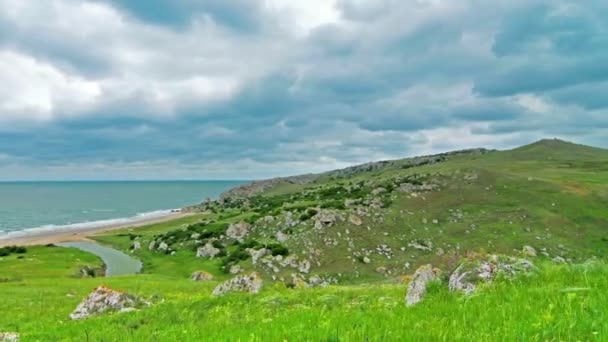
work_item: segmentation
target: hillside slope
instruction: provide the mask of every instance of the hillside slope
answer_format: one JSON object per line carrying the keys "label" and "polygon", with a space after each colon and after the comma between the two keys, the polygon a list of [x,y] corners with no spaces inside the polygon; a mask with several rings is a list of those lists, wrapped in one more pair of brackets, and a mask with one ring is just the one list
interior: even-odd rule
{"label": "hillside slope", "polygon": [[209,201],[193,208],[206,214],[208,218],[185,229],[145,238],[144,242],[167,243],[170,248],[162,253],[185,253],[193,258],[201,248],[212,246],[220,251],[214,256],[220,271],[228,272],[232,266],[259,271],[269,278],[289,282],[295,277],[306,279],[315,277],[341,283],[396,279],[426,262],[450,269],[464,256],[486,252],[519,255],[525,246],[530,246],[540,257],[574,262],[592,257],[604,257],[608,252],[608,151],[555,140],[545,140],[509,151],[470,150],[453,153],[369,164],[323,174],[267,181],[261,188],[249,192],[256,184],[229,191],[218,201]]}

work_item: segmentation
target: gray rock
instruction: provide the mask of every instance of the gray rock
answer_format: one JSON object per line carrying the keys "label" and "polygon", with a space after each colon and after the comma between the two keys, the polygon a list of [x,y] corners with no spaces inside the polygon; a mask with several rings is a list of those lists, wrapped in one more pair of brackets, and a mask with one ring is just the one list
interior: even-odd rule
{"label": "gray rock", "polygon": [[206,243],[203,247],[198,248],[197,252],[196,257],[206,257],[213,258],[222,252],[221,251],[221,250],[213,246],[211,242]]}
{"label": "gray rock", "polygon": [[141,243],[137,241],[135,241],[132,246],[132,250],[137,250],[141,249]]}
{"label": "gray rock", "polygon": [[271,251],[265,248],[264,248],[257,250],[249,248],[245,250],[251,255],[252,259],[252,264],[257,264],[258,260],[259,260],[263,257],[270,254],[272,252]]}
{"label": "gray rock", "polygon": [[310,261],[306,260],[302,260],[298,265],[298,271],[302,273],[309,273],[311,268],[311,264]]}
{"label": "gray rock", "polygon": [[207,272],[203,271],[197,271],[193,273],[190,278],[193,281],[210,281],[214,279],[213,275]]}
{"label": "gray rock", "polygon": [[552,261],[555,263],[566,263],[566,261],[563,257],[559,256],[557,256],[552,259]]}
{"label": "gray rock", "polygon": [[150,242],[150,243],[148,247],[149,250],[151,251],[156,249],[156,243],[157,242],[154,241]]}
{"label": "gray rock", "polygon": [[10,332],[0,332],[0,341],[13,342],[19,342],[20,340],[20,336],[18,333]]}
{"label": "gray rock", "polygon": [[243,269],[238,265],[234,265],[230,267],[229,272],[230,274],[235,275],[243,272]]}
{"label": "gray rock", "polygon": [[361,226],[363,224],[362,219],[358,216],[354,215],[350,215],[349,218],[349,222],[354,225],[357,226]]}
{"label": "gray rock", "polygon": [[434,281],[439,279],[439,270],[432,267],[433,266],[429,264],[421,266],[417,269],[410,283],[407,291],[405,300],[407,306],[412,306],[420,302],[425,296],[427,287],[429,282]]}
{"label": "gray rock", "polygon": [[168,244],[164,242],[161,242],[158,246],[158,250],[165,251],[169,248]]}
{"label": "gray rock", "polygon": [[366,264],[370,264],[371,262],[370,257],[369,259],[366,255],[364,258],[363,256],[363,262]]}
{"label": "gray rock", "polygon": [[217,286],[213,291],[212,295],[217,296],[223,295],[230,292],[244,292],[254,294],[258,294],[263,285],[263,281],[259,273],[255,272],[248,275],[238,276],[227,281]]}
{"label": "gray rock", "polygon": [[251,225],[245,222],[241,222],[234,224],[230,225],[226,232],[226,234],[229,238],[238,240],[239,241],[243,241],[243,240],[249,233],[252,229]]}
{"label": "gray rock", "polygon": [[524,255],[532,257],[536,257],[537,256],[537,252],[533,247],[526,245],[527,246],[523,246],[522,251]]}
{"label": "gray rock", "polygon": [[136,308],[143,305],[149,305],[149,303],[143,301],[132,295],[122,292],[116,291],[104,286],[100,286],[93,291],[88,297],[84,299],[70,315],[71,320],[80,320],[85,319],[91,316],[111,311],[120,311],[126,308]]}
{"label": "gray rock", "polygon": [[289,240],[290,236],[289,235],[282,232],[278,232],[276,235],[277,240],[280,242],[284,242],[288,240]]}

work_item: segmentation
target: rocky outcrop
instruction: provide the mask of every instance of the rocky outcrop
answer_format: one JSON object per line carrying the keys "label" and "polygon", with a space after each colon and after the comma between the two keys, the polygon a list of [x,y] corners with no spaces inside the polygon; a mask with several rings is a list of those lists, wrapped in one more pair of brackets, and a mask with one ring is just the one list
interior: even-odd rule
{"label": "rocky outcrop", "polygon": [[132,295],[120,291],[116,291],[104,286],[101,286],[93,290],[88,297],[84,299],[70,315],[71,320],[80,320],[85,319],[91,316],[112,311],[124,312],[131,311],[143,305],[149,305],[149,303],[143,301]]}
{"label": "rocky outcrop", "polygon": [[534,265],[529,261],[525,259],[520,259],[504,256],[498,256],[494,255],[485,260],[468,260],[459,265],[455,271],[451,275],[449,281],[449,287],[450,291],[459,291],[467,294],[471,294],[477,289],[480,284],[490,282],[499,274],[503,274],[505,277],[510,278],[523,274],[529,273],[534,269]]}
{"label": "rocky outcrop", "polygon": [[226,234],[229,238],[237,240],[242,242],[244,238],[248,235],[252,228],[253,227],[249,224],[245,222],[241,222],[234,224],[230,225],[226,232]]}
{"label": "rocky outcrop", "polygon": [[221,250],[215,247],[214,247],[212,243],[209,242],[202,247],[198,248],[197,252],[196,257],[206,257],[213,258],[221,253]]}
{"label": "rocky outcrop", "polygon": [[429,264],[421,266],[417,269],[408,287],[405,299],[407,306],[411,306],[416,304],[420,302],[425,296],[428,283],[439,279],[439,270],[433,267]]}
{"label": "rocky outcrop", "polygon": [[193,281],[200,281],[198,282],[210,281],[214,279],[213,275],[207,272],[203,271],[197,271],[193,273],[190,278]]}
{"label": "rocky outcrop", "polygon": [[20,340],[20,336],[18,333],[10,332],[0,332],[0,341],[13,342],[19,342]]}
{"label": "rocky outcrop", "polygon": [[213,291],[212,295],[217,296],[223,295],[232,292],[244,292],[253,294],[257,294],[261,289],[263,285],[263,281],[259,273],[255,272],[248,275],[238,276],[227,281],[217,286]]}

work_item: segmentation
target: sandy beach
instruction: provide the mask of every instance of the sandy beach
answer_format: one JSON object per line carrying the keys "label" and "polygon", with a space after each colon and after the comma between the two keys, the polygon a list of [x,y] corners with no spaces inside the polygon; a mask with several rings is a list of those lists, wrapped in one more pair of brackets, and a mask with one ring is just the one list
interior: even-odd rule
{"label": "sandy beach", "polygon": [[122,223],[111,224],[93,227],[71,227],[68,229],[64,229],[37,231],[28,232],[27,235],[12,237],[4,237],[0,236],[0,247],[11,245],[27,246],[53,244],[64,242],[79,241],[91,241],[88,237],[116,230],[127,228],[136,228],[169,221],[192,215],[191,213],[174,212],[176,213],[169,213],[161,217],[143,218],[140,220]]}

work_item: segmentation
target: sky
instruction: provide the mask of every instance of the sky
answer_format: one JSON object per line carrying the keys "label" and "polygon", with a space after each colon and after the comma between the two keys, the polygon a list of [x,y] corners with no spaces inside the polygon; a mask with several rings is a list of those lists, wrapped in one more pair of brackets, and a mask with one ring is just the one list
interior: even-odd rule
{"label": "sky", "polygon": [[392,159],[474,147],[505,149],[552,137],[608,148],[608,2],[604,0],[569,1],[561,0],[139,0],[0,0],[0,180],[123,179],[253,179],[323,171],[374,160]]}

